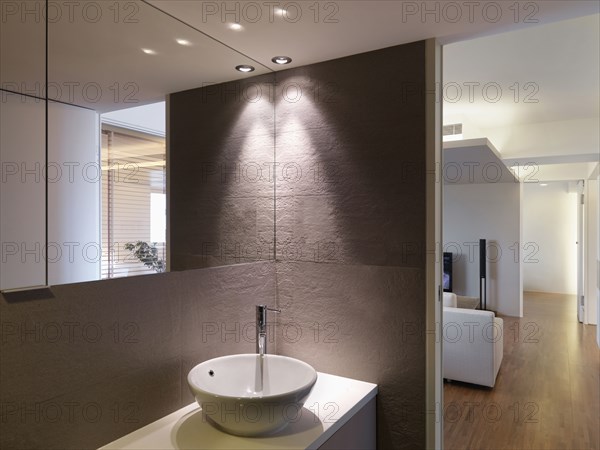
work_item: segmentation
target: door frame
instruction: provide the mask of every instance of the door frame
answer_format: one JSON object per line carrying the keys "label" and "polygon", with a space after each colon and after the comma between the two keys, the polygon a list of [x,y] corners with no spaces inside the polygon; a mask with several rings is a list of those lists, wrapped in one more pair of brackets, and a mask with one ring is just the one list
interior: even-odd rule
{"label": "door frame", "polygon": [[442,321],[441,281],[442,265],[441,235],[442,225],[441,207],[442,203],[442,195],[440,171],[441,167],[442,132],[442,104],[440,90],[442,79],[442,47],[436,39],[426,39],[425,64],[426,78],[425,82],[426,122],[426,268],[426,331],[426,395],[425,409],[426,431],[426,449],[443,449],[443,419],[442,415],[443,395],[442,364],[442,345],[440,337],[440,325]]}

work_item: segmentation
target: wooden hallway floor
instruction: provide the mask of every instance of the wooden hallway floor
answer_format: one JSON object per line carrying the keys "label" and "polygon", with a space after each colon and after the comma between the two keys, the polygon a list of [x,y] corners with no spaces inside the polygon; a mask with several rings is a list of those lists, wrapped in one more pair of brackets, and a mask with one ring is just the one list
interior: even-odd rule
{"label": "wooden hallway floor", "polygon": [[453,450],[478,449],[541,449],[556,450],[560,449],[579,450],[600,449],[600,352],[596,343],[596,326],[580,324],[577,320],[575,296],[541,293],[524,293],[524,318],[504,317],[504,357],[494,389],[490,389],[458,382],[444,383],[444,448]]}

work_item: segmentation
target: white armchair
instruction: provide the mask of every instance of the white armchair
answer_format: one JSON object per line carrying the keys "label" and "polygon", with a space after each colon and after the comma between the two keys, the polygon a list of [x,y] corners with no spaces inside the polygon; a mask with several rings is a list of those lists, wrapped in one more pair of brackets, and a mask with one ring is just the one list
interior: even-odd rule
{"label": "white armchair", "polygon": [[444,306],[443,311],[443,377],[447,379],[466,382],[485,386],[493,387],[503,358],[503,320],[494,316],[493,312],[487,311],[449,307]]}

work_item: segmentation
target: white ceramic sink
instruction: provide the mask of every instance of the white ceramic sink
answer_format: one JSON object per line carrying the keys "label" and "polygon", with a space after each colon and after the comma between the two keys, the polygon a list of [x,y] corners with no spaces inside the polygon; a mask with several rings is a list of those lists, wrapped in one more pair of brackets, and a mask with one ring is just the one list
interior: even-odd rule
{"label": "white ceramic sink", "polygon": [[204,418],[217,427],[228,433],[241,436],[259,436],[279,431],[291,421],[297,420],[302,411],[302,406],[317,380],[317,373],[313,367],[297,359],[276,355],[240,354],[212,359],[196,365],[188,374],[188,383],[197,401],[202,408]]}

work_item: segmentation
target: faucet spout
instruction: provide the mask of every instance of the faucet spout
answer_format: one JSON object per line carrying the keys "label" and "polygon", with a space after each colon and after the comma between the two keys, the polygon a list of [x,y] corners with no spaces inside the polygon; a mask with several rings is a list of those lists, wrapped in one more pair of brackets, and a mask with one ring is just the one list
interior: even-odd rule
{"label": "faucet spout", "polygon": [[271,308],[266,305],[256,305],[256,353],[262,356],[267,354],[267,312],[270,311],[280,313],[282,310],[275,308]]}

